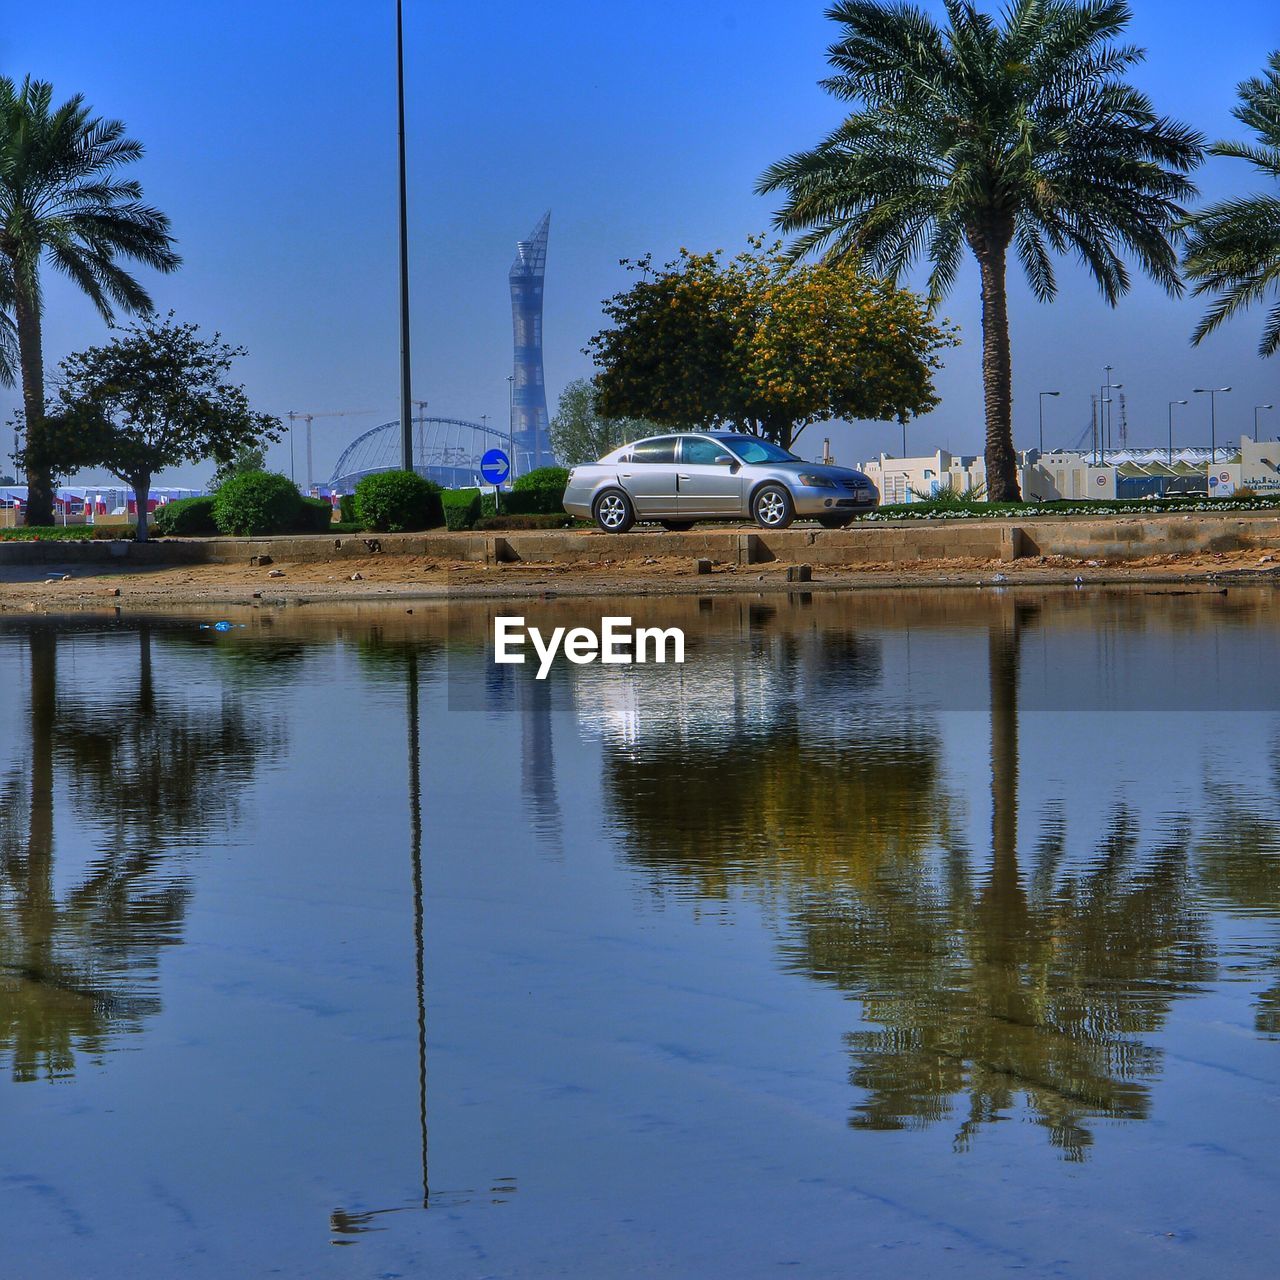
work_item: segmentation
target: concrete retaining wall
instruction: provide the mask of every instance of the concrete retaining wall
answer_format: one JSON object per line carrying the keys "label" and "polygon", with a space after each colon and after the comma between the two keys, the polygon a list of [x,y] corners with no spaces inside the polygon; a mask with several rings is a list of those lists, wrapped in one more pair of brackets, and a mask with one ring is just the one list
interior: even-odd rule
{"label": "concrete retaining wall", "polygon": [[279,563],[367,557],[372,554],[409,555],[447,562],[601,564],[654,557],[704,559],[723,564],[808,563],[817,566],[850,566],[954,559],[1005,560],[1044,555],[1123,562],[1157,555],[1205,553],[1280,547],[1280,514],[1197,514],[1144,517],[1038,519],[1022,522],[988,519],[866,524],[835,532],[801,527],[778,532],[752,531],[706,525],[686,533],[647,531],[616,535],[580,530],[486,533],[437,533],[386,535],[318,535],[253,539],[170,539],[144,544],[128,542],[0,542],[0,565],[146,566],[191,563],[248,564],[253,557],[268,557]]}

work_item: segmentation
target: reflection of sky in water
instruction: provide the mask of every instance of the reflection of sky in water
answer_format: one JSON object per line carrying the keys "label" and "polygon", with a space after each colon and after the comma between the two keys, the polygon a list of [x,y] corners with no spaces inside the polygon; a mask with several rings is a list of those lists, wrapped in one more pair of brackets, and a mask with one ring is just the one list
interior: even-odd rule
{"label": "reflection of sky in water", "polygon": [[[17,786],[6,806],[0,964],[25,1035],[57,1048],[59,1083],[0,1081],[8,1131],[0,1172],[14,1208],[6,1245],[15,1274],[89,1274],[103,1256],[131,1256],[133,1274],[410,1274],[767,1274],[787,1264],[807,1275],[864,1274],[1195,1274],[1260,1275],[1276,1248],[1272,1223],[1280,956],[1275,715],[1248,710],[1216,673],[1274,645],[1275,604],[1235,591],[1225,600],[1056,597],[1030,613],[991,593],[653,605],[657,622],[689,628],[689,665],[641,672],[563,667],[544,685],[482,659],[483,612],[454,608],[448,660],[432,610],[310,622],[305,610],[257,615],[228,641],[159,626],[149,643],[153,703],[138,698],[143,649],[136,631],[109,628],[58,637],[56,698],[64,720],[48,744],[31,735],[31,639],[22,626],[0,632],[0,775]],[[409,653],[418,667],[431,1209],[421,1210],[416,982],[406,778]],[[46,877],[33,879],[32,798],[38,746],[54,767]],[[55,978],[41,980],[39,922],[51,919]],[[563,603],[555,617],[586,622],[602,609]]]}

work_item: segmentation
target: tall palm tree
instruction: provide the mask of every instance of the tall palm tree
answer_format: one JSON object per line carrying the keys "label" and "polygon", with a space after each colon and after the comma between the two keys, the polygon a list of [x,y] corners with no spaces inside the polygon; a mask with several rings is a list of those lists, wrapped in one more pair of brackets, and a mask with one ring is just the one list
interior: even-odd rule
{"label": "tall palm tree", "polygon": [[44,260],[75,282],[109,323],[117,306],[127,312],[147,312],[153,304],[143,286],[119,264],[125,258],[167,273],[179,265],[165,214],[144,203],[139,182],[117,176],[117,170],[142,156],[142,144],[125,136],[123,122],[95,117],[79,94],[55,109],[50,84],[26,78],[21,84],[0,76],[0,306],[11,306],[20,368],[27,435],[28,522],[35,524],[52,523],[52,459],[45,446],[41,266]]}
{"label": "tall palm tree", "polygon": [[1173,295],[1181,289],[1173,240],[1193,185],[1185,175],[1202,159],[1200,135],[1156,113],[1147,97],[1125,82],[1125,72],[1143,58],[1142,50],[1115,42],[1132,16],[1124,0],[1012,0],[996,20],[965,0],[945,0],[945,28],[911,4],[846,0],[827,11],[845,29],[828,54],[836,73],[822,84],[834,96],[856,104],[852,114],[815,148],[773,164],[758,183],[760,192],[785,191],[788,198],[774,221],[784,231],[802,233],[792,247],[796,256],[822,248],[829,259],[851,258],[878,274],[896,278],[923,254],[931,264],[930,295],[939,300],[955,282],[966,245],[978,262],[981,278],[988,493],[993,500],[1020,500],[1012,431],[1011,359],[1006,284],[1008,251],[1013,247],[1038,300],[1051,301],[1058,292],[1052,255],[1074,252],[1113,306],[1131,285],[1125,254]]}
{"label": "tall palm tree", "polygon": [[[1192,338],[1196,345],[1231,316],[1271,296],[1276,300],[1265,321],[1259,354],[1269,356],[1280,350],[1280,196],[1274,192],[1221,201],[1190,218],[1185,268],[1189,277],[1195,281],[1194,295],[1217,294]],[[1222,141],[1210,146],[1209,154],[1245,160],[1269,180],[1280,181],[1280,50],[1271,55],[1266,73],[1238,85],[1239,104],[1232,110],[1235,117],[1257,135],[1257,143]]]}

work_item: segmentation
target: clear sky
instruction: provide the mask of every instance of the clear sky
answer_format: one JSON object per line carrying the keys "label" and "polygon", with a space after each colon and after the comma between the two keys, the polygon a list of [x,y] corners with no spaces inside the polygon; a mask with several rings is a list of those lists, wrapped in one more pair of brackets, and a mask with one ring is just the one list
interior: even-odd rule
{"label": "clear sky", "polygon": [[[600,300],[626,283],[618,258],[688,248],[740,248],[747,233],[767,229],[772,203],[751,194],[758,175],[775,158],[813,143],[840,120],[840,106],[816,87],[835,28],[811,0],[486,0],[481,5],[407,0],[415,394],[440,415],[505,422],[512,345],[506,275],[517,242],[549,207],[553,216],[546,293],[546,374],[551,407],[566,381],[591,371],[581,347],[601,323]],[[191,0],[183,5],[157,0],[11,6],[0,41],[3,72],[51,79],[60,98],[80,90],[100,114],[121,117],[148,149],[139,171],[148,198],[169,213],[186,263],[176,276],[148,280],[157,304],[250,348],[241,373],[260,409],[367,412],[316,421],[317,474],[322,479],[351,435],[398,412],[393,7],[391,0]],[[1143,284],[1113,313],[1078,269],[1065,265],[1057,304],[1035,304],[1014,274],[1012,298],[1017,443],[1034,444],[1039,389],[1063,391],[1048,407],[1048,444],[1072,444],[1088,424],[1089,398],[1109,362],[1126,389],[1132,443],[1163,443],[1169,399],[1192,398],[1179,423],[1180,442],[1208,442],[1208,406],[1193,386],[1233,385],[1219,404],[1219,438],[1251,429],[1254,404],[1280,401],[1280,361],[1257,358],[1258,324],[1246,316],[1195,351],[1188,340],[1200,307]],[[1265,0],[1207,6],[1187,0],[1136,0],[1132,37],[1150,52],[1137,78],[1162,110],[1216,137],[1240,134],[1229,114],[1238,80],[1258,72],[1280,40],[1280,9]],[[966,339],[940,378],[943,406],[910,428],[911,451],[981,449],[980,325],[975,272],[964,273],[945,309]],[[89,304],[50,275],[47,290],[47,364],[106,333]],[[811,427],[800,449],[813,454],[828,433],[844,462],[901,445],[896,426]],[[1239,162],[1212,161],[1199,176],[1206,197],[1253,181]],[[0,388],[0,412],[7,418],[17,396]],[[278,446],[272,461],[288,469],[288,449]],[[207,466],[173,479],[203,481]]]}

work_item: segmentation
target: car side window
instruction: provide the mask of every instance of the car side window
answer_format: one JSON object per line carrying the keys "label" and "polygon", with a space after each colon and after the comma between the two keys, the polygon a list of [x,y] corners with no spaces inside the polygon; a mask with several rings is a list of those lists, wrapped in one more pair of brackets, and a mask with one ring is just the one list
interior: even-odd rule
{"label": "car side window", "polygon": [[676,438],[667,438],[640,442],[632,449],[632,462],[637,464],[646,463],[674,463],[676,454]]}
{"label": "car side window", "polygon": [[732,460],[728,452],[713,441],[704,438],[688,437],[682,441],[682,461],[687,464],[715,464],[722,459]]}

